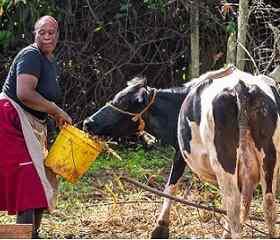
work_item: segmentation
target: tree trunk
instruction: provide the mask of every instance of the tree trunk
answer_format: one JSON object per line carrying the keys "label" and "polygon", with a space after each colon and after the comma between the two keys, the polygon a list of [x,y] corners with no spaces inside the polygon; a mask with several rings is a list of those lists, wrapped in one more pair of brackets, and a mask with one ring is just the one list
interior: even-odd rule
{"label": "tree trunk", "polygon": [[228,38],[227,47],[227,53],[226,62],[227,64],[231,64],[235,65],[236,63],[236,33],[235,31],[231,33]]}
{"label": "tree trunk", "polygon": [[191,78],[194,78],[199,76],[199,7],[197,1],[193,1],[191,5],[190,12],[190,17],[191,37]]}
{"label": "tree trunk", "polygon": [[244,47],[246,47],[246,41],[248,22],[248,17],[249,13],[248,6],[248,0],[240,0],[239,3],[239,8],[238,27],[238,35],[237,40],[238,38],[237,51],[237,58],[236,60],[237,66],[240,70],[244,70],[245,62],[245,52],[243,48]]}

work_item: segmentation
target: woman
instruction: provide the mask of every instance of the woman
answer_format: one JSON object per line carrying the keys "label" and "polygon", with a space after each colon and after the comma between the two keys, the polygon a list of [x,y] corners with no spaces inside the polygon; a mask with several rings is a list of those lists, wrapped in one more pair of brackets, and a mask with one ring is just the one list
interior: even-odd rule
{"label": "woman", "polygon": [[71,123],[72,121],[70,116],[60,108],[56,104],[61,95],[57,80],[56,66],[53,55],[53,52],[57,44],[58,36],[58,23],[52,16],[43,16],[35,23],[34,30],[35,38],[34,43],[21,50],[14,59],[3,87],[0,99],[0,194],[0,211],[8,211],[8,214],[17,214],[17,223],[33,224],[33,238],[37,238],[43,210],[46,209],[52,210],[54,206],[55,193],[56,187],[56,179],[55,175],[44,167],[43,161],[47,154],[46,147],[46,121],[48,116],[51,116],[56,122],[59,127],[66,123]]}

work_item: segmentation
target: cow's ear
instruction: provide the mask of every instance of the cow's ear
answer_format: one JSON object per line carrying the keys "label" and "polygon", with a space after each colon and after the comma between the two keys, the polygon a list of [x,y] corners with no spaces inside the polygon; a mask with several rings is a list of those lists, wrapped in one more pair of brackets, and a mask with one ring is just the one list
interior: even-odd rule
{"label": "cow's ear", "polygon": [[138,92],[136,96],[136,101],[141,104],[146,103],[148,96],[147,98],[147,93],[146,88],[141,88]]}

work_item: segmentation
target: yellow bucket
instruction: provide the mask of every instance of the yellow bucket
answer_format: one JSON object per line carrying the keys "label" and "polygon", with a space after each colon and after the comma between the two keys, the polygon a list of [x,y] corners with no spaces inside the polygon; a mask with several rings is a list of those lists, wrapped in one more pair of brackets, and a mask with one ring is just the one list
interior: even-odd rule
{"label": "yellow bucket", "polygon": [[45,165],[53,170],[57,174],[64,177],[67,180],[72,183],[75,183],[79,177],[83,175],[88,169],[90,165],[97,157],[102,151],[105,143],[91,137],[86,133],[79,129],[70,125],[68,125],[62,128],[50,150],[47,157],[45,161]]}

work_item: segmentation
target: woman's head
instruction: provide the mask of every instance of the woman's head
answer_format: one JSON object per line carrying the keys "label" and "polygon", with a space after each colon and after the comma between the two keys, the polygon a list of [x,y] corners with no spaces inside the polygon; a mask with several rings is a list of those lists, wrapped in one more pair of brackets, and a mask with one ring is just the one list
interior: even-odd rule
{"label": "woman's head", "polygon": [[39,18],[35,24],[34,29],[35,38],[35,42],[43,53],[47,56],[50,56],[53,52],[56,46],[58,39],[58,24],[54,17],[48,16],[44,16],[40,18]]}

